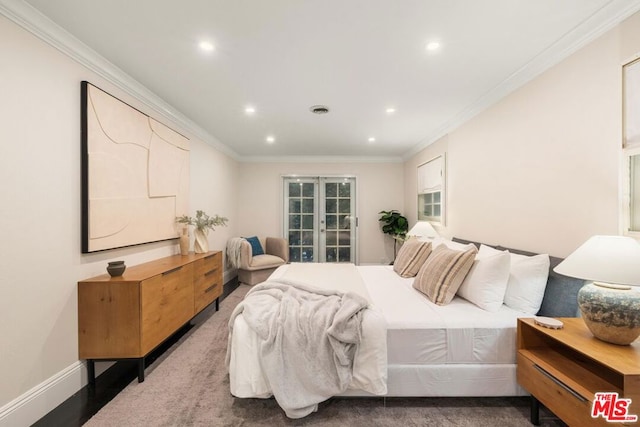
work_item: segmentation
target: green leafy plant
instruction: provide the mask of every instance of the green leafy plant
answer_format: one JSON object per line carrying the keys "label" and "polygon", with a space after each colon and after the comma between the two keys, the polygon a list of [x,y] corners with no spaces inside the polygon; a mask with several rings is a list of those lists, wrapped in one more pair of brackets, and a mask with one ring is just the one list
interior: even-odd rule
{"label": "green leafy plant", "polygon": [[228,220],[226,217],[222,217],[218,215],[210,216],[201,210],[197,210],[195,217],[184,215],[176,217],[176,222],[188,225],[194,226],[199,230],[206,233],[210,230],[215,230],[214,226],[226,226]]}
{"label": "green leafy plant", "polygon": [[395,238],[398,237],[404,239],[408,230],[408,222],[406,218],[399,211],[395,210],[388,211],[381,211],[378,213],[382,215],[378,220],[383,223],[382,230],[385,234],[388,234]]}
{"label": "green leafy plant", "polygon": [[394,262],[396,257],[397,241],[400,240],[405,240],[408,229],[408,221],[398,210],[392,210],[388,211],[380,211],[379,214],[383,215],[378,219],[382,224],[382,231],[386,234],[391,235],[394,239]]}

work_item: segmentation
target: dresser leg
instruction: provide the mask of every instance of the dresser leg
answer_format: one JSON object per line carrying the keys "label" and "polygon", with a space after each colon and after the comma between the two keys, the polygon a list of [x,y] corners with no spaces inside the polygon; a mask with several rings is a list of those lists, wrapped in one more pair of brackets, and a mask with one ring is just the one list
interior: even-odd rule
{"label": "dresser leg", "polygon": [[145,364],[144,357],[142,357],[138,359],[138,381],[139,383],[144,382],[144,375]]}
{"label": "dresser leg", "polygon": [[91,387],[95,387],[96,378],[95,377],[95,363],[93,359],[87,359],[88,382]]}
{"label": "dresser leg", "polygon": [[219,311],[219,298],[216,298],[215,305],[216,311]]}
{"label": "dresser leg", "polygon": [[538,426],[540,425],[539,416],[539,412],[540,402],[534,396],[530,396],[530,419],[532,424]]}

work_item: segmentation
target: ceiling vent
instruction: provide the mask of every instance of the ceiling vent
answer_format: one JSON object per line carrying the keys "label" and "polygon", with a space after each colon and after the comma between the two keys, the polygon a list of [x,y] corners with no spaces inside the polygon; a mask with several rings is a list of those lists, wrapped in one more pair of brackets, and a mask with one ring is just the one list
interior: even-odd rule
{"label": "ceiling vent", "polygon": [[327,106],[321,105],[313,105],[315,106],[311,106],[309,110],[313,113],[316,114],[325,114],[329,112],[329,108]]}

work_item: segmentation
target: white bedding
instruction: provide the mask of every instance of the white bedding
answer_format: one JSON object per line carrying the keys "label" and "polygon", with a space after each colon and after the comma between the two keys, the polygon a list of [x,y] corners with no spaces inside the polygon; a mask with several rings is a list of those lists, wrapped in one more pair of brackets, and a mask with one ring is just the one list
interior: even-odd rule
{"label": "white bedding", "polygon": [[497,312],[489,312],[480,308],[464,299],[457,297],[448,305],[440,306],[433,304],[422,294],[412,287],[413,278],[402,278],[394,272],[391,266],[358,266],[373,302],[382,312],[387,323],[388,335],[388,364],[473,364],[477,363],[510,364],[515,363],[516,355],[516,318],[528,316],[503,305]]}
{"label": "white bedding", "polygon": [[[355,355],[353,367],[353,376],[350,387],[376,395],[386,395],[387,364],[386,325],[382,312],[373,306],[371,306],[362,313],[362,331],[361,340]],[[238,315],[233,322],[233,332],[229,337],[227,360],[228,358],[231,393],[237,397],[270,397],[271,391],[268,382],[262,372],[259,356],[259,339],[256,333],[250,329],[242,315]],[[321,289],[327,290],[340,289],[345,292],[352,292],[370,300],[366,287],[354,264],[290,264],[281,266],[271,275],[270,280],[284,280],[312,284]]]}
{"label": "white bedding", "polygon": [[[488,312],[457,296],[448,306],[438,306],[433,304],[411,286],[413,279],[403,279],[394,272],[391,266],[356,266],[372,304],[372,310],[368,310],[371,320],[367,339],[356,358],[350,395],[385,394],[389,396],[501,396],[526,394],[516,382],[515,367],[517,318],[527,316],[503,306],[496,312]],[[243,322],[242,316],[238,316],[234,325],[234,335],[230,341],[231,357],[229,366],[232,395],[239,397],[269,397],[271,393],[260,370],[256,338]],[[304,272],[295,264],[283,265],[273,273],[272,278],[285,277],[289,268],[300,279]],[[386,337],[386,358],[380,354],[376,341],[383,343]],[[334,272],[327,276],[327,283],[335,283],[339,278]],[[384,363],[385,376],[377,381]],[[380,327],[380,322],[386,325],[386,330]]]}

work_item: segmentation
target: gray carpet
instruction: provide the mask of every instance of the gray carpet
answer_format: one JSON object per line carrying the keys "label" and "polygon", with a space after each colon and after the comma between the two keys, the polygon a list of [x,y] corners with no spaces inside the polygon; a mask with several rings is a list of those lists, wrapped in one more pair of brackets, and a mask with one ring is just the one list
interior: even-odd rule
{"label": "gray carpet", "polygon": [[[289,420],[273,399],[237,399],[230,395],[228,377],[224,363],[227,341],[227,321],[232,310],[248,291],[249,287],[242,285],[221,302],[219,313],[208,309],[195,319],[196,326],[148,368],[144,383],[133,382],[84,425],[90,427],[113,426],[296,426],[479,426],[529,426],[529,398],[333,398],[321,404],[317,412],[299,420]],[[562,426],[563,424],[543,409],[541,416],[541,426]]]}

